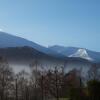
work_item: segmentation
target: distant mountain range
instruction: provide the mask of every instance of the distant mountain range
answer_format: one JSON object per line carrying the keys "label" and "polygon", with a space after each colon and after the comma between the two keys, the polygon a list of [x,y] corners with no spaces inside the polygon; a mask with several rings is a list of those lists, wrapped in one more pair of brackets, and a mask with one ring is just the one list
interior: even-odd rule
{"label": "distant mountain range", "polygon": [[92,62],[94,62],[98,63],[96,62],[100,63],[100,52],[97,52],[89,50],[84,48],[70,47],[65,47],[57,45],[49,47],[49,49],[54,50],[54,51],[59,53],[65,56],[69,57],[73,57],[78,58],[76,57],[82,58],[88,60]]}
{"label": "distant mountain range", "polygon": [[[57,58],[64,59],[77,59],[86,60],[91,62],[100,63],[100,52],[97,52],[89,50],[84,48],[70,47],[65,47],[57,45],[53,46],[47,48],[33,42],[20,37],[14,36],[4,32],[0,32],[0,55],[4,55],[3,54],[7,56],[8,54],[11,55],[14,53],[12,52],[16,52],[16,55],[19,55],[17,54],[18,50],[22,50],[21,53],[22,54],[24,53],[25,55],[28,54],[28,50],[29,51],[31,58],[33,54],[34,55],[33,51],[34,52],[37,54],[36,52],[37,50],[38,54],[40,54],[56,58],[59,59]],[[20,49],[17,48],[20,47]],[[30,52],[31,50],[31,54]]]}
{"label": "distant mountain range", "polygon": [[31,47],[37,50],[46,54],[48,54],[54,56],[60,57],[64,57],[64,55],[60,54],[59,54],[56,52],[52,50],[50,50],[47,48],[33,42],[23,38],[9,34],[4,32],[0,32],[0,48],[14,47],[22,47],[26,46]]}

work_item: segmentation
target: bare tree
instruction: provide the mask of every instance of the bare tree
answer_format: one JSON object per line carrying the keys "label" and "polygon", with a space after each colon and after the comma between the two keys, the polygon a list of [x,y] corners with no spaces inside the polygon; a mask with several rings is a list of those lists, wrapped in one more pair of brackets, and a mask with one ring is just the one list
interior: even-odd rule
{"label": "bare tree", "polygon": [[88,72],[88,80],[94,80],[99,79],[100,75],[100,71],[98,66],[96,66],[98,65],[94,63],[93,65],[92,63],[92,66]]}
{"label": "bare tree", "polygon": [[6,59],[2,58],[0,58],[0,96],[1,100],[4,100],[6,98],[10,98],[11,94],[11,89],[10,91],[12,84],[13,76],[13,72],[11,67],[10,69],[8,62],[7,63]]}
{"label": "bare tree", "polygon": [[41,74],[39,79],[37,80],[41,80],[39,82],[39,87],[40,85],[42,92],[41,90],[42,94],[42,100],[45,98],[54,98],[54,97],[58,100],[59,100],[59,99],[61,95],[60,92],[61,94],[63,81],[64,77],[63,79],[64,75],[63,77],[64,74],[63,71],[61,67],[56,66],[54,70],[49,70],[46,72],[41,72],[44,74]]}
{"label": "bare tree", "polygon": [[30,92],[28,92],[29,82],[29,74],[23,70],[22,71],[15,75],[15,79],[14,83],[15,87],[15,100],[29,100],[29,95],[26,95]]}

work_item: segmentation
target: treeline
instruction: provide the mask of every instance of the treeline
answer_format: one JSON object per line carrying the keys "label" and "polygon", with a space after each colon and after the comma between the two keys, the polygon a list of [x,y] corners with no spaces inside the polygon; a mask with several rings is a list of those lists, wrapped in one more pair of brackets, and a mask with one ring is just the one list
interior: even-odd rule
{"label": "treeline", "polygon": [[74,69],[68,73],[66,74],[64,73],[64,69],[63,67],[55,66],[54,69],[50,70],[46,70],[42,68],[44,67],[38,68],[38,63],[36,60],[32,65],[31,63],[30,70],[31,70],[30,73],[25,72],[24,70],[18,73],[14,73],[13,69],[9,66],[8,62],[4,58],[0,57],[0,100],[100,100],[100,86],[99,75],[100,75],[97,67],[96,69],[96,66],[93,66],[88,73],[88,77],[87,80],[84,81],[84,80],[81,75],[81,71]]}

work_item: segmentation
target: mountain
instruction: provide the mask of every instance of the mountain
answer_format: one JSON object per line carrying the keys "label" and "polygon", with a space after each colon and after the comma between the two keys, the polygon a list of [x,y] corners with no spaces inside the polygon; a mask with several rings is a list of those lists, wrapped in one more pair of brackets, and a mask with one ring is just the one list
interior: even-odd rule
{"label": "mountain", "polygon": [[[28,70],[30,69],[26,69],[35,61],[33,60],[37,60],[39,68],[41,67],[47,69],[51,69],[56,67],[54,66],[64,66],[64,71],[67,72],[69,71],[77,68],[79,71],[82,67],[83,71],[83,72],[87,73],[87,72],[94,62],[99,63],[100,63],[100,53],[98,52],[91,51],[87,49],[82,48],[70,47],[56,46],[58,45],[54,46],[48,48],[44,47],[33,42],[20,37],[14,36],[4,32],[0,32],[0,56],[6,57],[8,62],[11,67],[15,68],[15,71],[18,70],[20,71],[22,69],[20,68]],[[99,64],[98,65],[99,67]]]}
{"label": "mountain", "polygon": [[19,72],[21,70],[25,69],[26,71],[29,70],[29,66],[36,61],[37,62],[39,67],[44,66],[42,67],[46,69],[56,66],[54,65],[59,65],[59,66],[65,62],[65,60],[67,61],[67,56],[66,59],[64,58],[61,58],[47,54],[46,54],[35,49],[31,47],[25,46],[23,47],[12,47],[0,48],[0,57],[4,57],[12,68],[16,71],[14,72]]}
{"label": "mountain", "polygon": [[31,47],[23,46],[25,47],[14,47],[0,48],[0,56],[2,56],[8,59],[8,60],[17,61],[23,61],[21,60],[25,61],[23,62],[31,60],[35,58],[48,57],[50,57],[44,53],[41,52]]}
{"label": "mountain", "polygon": [[11,35],[7,33],[3,32],[0,32],[0,48],[16,47],[23,47],[25,46],[30,47],[40,52],[49,56],[51,56],[55,58],[56,56],[56,58],[65,59],[82,59],[87,60],[93,62],[100,62],[100,52],[95,52],[84,48],[70,47],[65,47],[56,45],[51,47],[49,47],[47,48],[33,42],[23,38],[17,36]]}
{"label": "mountain", "polygon": [[67,47],[56,45],[49,47],[49,49],[61,54],[64,54],[62,55],[68,56],[76,52],[78,48],[74,47]]}
{"label": "mountain", "polygon": [[78,57],[92,61],[93,61],[93,59],[89,57],[88,53],[87,53],[86,49],[78,49],[77,52],[76,52],[68,57]]}
{"label": "mountain", "polygon": [[0,32],[0,48],[11,47],[17,47],[28,46],[33,47],[39,50],[45,51],[48,50],[44,47],[37,44],[33,42],[20,37],[14,36],[4,32]]}
{"label": "mountain", "polygon": [[59,54],[56,52],[52,50],[50,50],[47,48],[37,44],[33,42],[23,38],[9,34],[4,32],[0,32],[0,48],[14,47],[21,47],[26,46],[31,47],[41,52],[54,56],[61,58],[65,57],[63,56],[65,55]]}
{"label": "mountain", "polygon": [[65,47],[57,45],[49,47],[49,49],[54,50],[54,51],[59,53],[65,56],[69,57],[73,57],[77,58],[77,57],[85,59],[91,61],[91,62],[100,63],[100,52],[97,52],[89,50],[84,48],[70,47]]}
{"label": "mountain", "polygon": [[44,53],[37,50],[31,47],[25,46],[23,47],[14,47],[0,48],[0,56],[3,57],[7,58],[8,61],[15,62],[25,62],[23,63],[30,61],[32,61],[34,59],[49,59],[47,58],[52,59],[63,60],[65,60],[61,58],[61,59],[58,58]]}

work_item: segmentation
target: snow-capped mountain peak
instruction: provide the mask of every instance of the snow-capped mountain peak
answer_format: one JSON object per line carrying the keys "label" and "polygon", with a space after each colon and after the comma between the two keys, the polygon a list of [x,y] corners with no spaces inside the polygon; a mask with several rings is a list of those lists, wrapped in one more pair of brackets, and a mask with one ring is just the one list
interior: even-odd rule
{"label": "snow-capped mountain peak", "polygon": [[68,57],[78,57],[89,60],[94,60],[90,57],[89,56],[86,50],[87,49],[80,48],[82,49],[79,49],[73,54]]}

